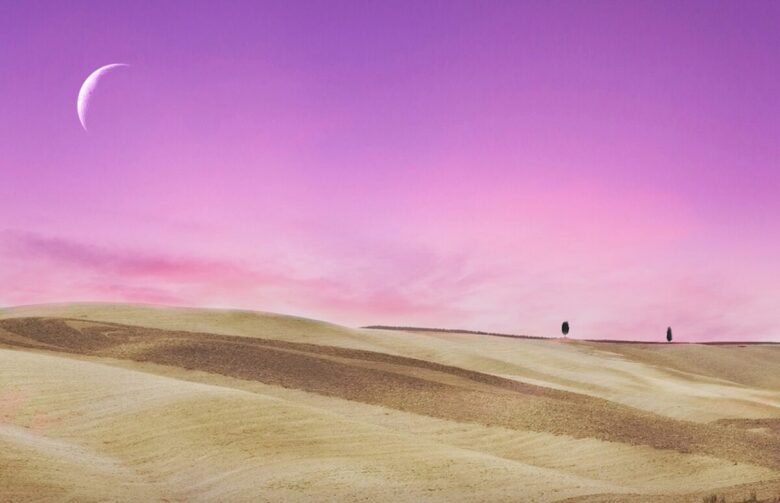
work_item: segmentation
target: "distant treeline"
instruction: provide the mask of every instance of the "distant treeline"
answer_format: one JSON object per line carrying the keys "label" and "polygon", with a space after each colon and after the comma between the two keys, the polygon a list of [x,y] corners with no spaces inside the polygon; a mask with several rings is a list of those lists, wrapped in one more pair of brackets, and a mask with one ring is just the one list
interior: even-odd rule
{"label": "distant treeline", "polygon": [[458,329],[451,329],[433,328],[406,326],[396,326],[372,325],[363,327],[365,329],[374,329],[421,332],[437,332],[461,334],[480,335],[485,335],[511,338],[532,339],[548,339],[547,337],[523,335],[477,331]]}
{"label": "distant treeline", "polygon": [[[372,325],[361,327],[365,329],[374,329],[419,332],[436,332],[460,334],[482,335],[512,338],[525,339],[546,340],[555,339],[552,337],[548,337],[500,333],[455,329],[428,328],[424,327],[402,326]],[[780,342],[770,341],[711,341],[709,342],[683,342],[680,344],[694,344],[718,346],[718,345],[729,346],[772,345],[780,345]],[[628,344],[645,345],[664,344],[668,342],[636,340],[590,339],[578,339],[583,342]]]}

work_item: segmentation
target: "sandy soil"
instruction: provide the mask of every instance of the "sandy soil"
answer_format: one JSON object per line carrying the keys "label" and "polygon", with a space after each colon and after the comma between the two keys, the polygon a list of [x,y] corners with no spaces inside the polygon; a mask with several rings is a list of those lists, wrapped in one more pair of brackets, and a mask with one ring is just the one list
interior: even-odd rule
{"label": "sandy soil", "polygon": [[780,346],[635,345],[514,339],[460,334],[357,330],[312,320],[261,313],[106,305],[61,305],[0,309],[0,494],[9,501],[312,501],[697,501],[713,493],[738,502],[752,491],[765,500],[780,495]]}

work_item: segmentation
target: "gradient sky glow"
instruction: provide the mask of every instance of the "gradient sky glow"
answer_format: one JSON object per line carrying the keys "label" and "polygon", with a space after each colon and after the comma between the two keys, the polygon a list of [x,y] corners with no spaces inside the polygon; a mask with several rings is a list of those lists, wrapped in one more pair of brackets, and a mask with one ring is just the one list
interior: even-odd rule
{"label": "gradient sky glow", "polygon": [[[351,325],[401,324],[557,335],[561,321],[569,319],[574,337],[663,340],[668,324],[678,340],[780,340],[780,1],[707,2],[549,1],[84,2],[4,1],[0,16],[0,305],[73,301],[124,301],[246,308],[309,316]],[[108,74],[95,91],[86,134],[76,115],[76,98],[83,80],[96,68],[117,61],[133,65]]]}

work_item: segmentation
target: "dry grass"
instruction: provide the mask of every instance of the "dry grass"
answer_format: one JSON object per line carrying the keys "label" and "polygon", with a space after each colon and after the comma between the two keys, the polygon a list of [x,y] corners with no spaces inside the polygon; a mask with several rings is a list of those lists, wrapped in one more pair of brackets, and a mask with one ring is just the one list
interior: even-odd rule
{"label": "dry grass", "polygon": [[[752,490],[765,499],[780,489],[780,442],[776,388],[772,381],[734,370],[741,382],[718,378],[701,360],[688,373],[678,358],[652,353],[643,361],[641,347],[630,347],[626,355],[607,344],[503,339],[459,334],[416,334],[353,330],[308,320],[250,313],[149,309],[132,306],[56,306],[0,313],[0,365],[7,369],[0,378],[1,390],[17,390],[0,403],[0,441],[3,445],[1,487],[13,488],[14,498],[26,500],[36,495],[83,501],[110,493],[110,499],[181,500],[414,500],[551,501],[578,498],[582,501],[697,501],[716,492],[734,500]],[[686,413],[665,410],[664,393],[672,403],[692,405]],[[724,347],[706,347],[703,358],[714,359]],[[722,410],[711,419],[709,410],[721,398]]]}

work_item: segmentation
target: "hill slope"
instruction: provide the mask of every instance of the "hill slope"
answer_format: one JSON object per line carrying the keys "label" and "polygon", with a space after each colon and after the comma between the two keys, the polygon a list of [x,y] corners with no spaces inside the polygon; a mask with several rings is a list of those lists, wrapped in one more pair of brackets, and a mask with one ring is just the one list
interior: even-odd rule
{"label": "hill slope", "polygon": [[[780,392],[774,377],[780,373],[780,355],[776,347],[664,346],[656,347],[497,338],[459,334],[357,330],[305,319],[260,313],[112,305],[61,305],[0,310],[0,467],[0,483],[15,499],[27,500],[41,494],[51,500],[235,500],[518,501],[554,501],[573,498],[697,501],[712,492],[744,497],[751,488],[767,495],[780,489]],[[761,364],[763,372],[748,369]]]}

